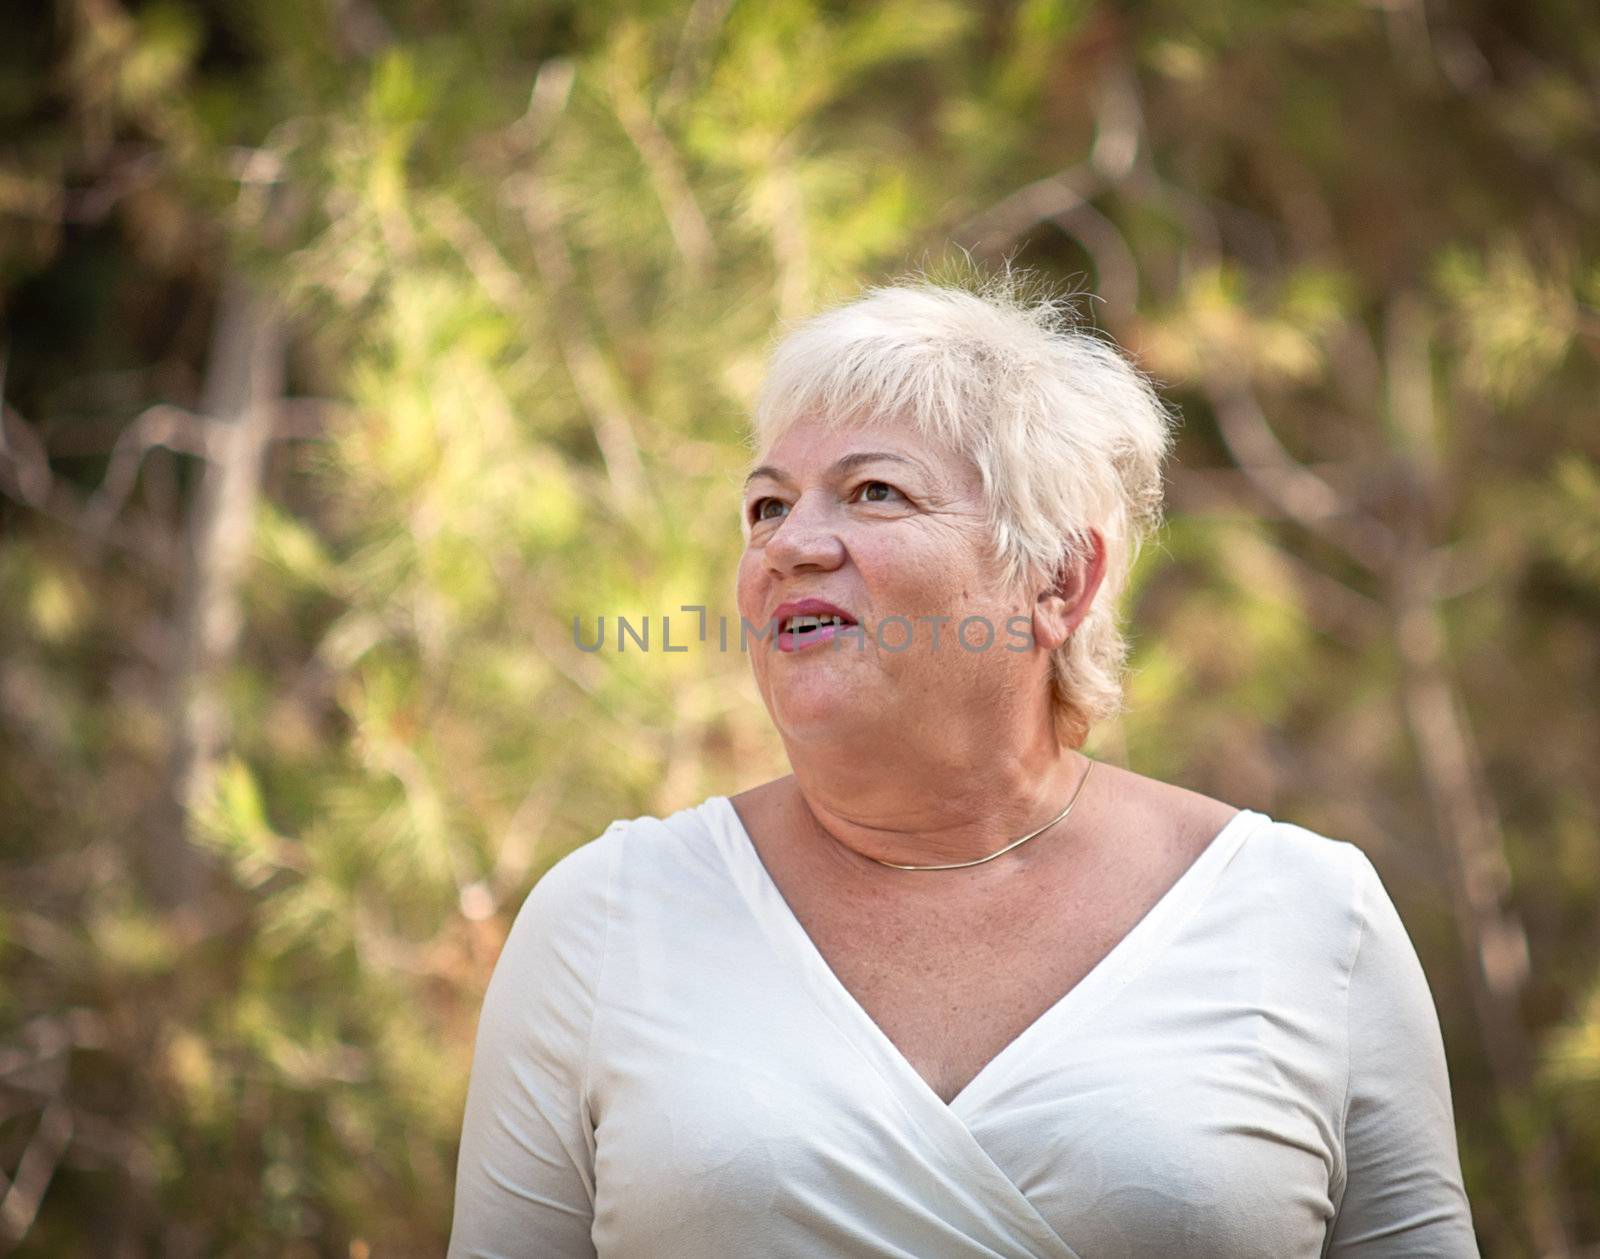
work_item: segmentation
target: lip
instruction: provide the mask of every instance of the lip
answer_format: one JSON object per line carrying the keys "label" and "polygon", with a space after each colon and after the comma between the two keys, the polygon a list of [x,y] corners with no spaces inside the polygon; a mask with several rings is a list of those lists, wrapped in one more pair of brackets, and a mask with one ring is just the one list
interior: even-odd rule
{"label": "lip", "polygon": [[[770,622],[775,628],[774,640],[779,650],[789,654],[833,639],[846,628],[858,625],[857,618],[838,606],[815,597],[781,603],[774,612]],[[803,635],[781,631],[782,624],[791,617],[800,615],[815,616],[836,616],[848,625],[837,627],[822,627]]]}

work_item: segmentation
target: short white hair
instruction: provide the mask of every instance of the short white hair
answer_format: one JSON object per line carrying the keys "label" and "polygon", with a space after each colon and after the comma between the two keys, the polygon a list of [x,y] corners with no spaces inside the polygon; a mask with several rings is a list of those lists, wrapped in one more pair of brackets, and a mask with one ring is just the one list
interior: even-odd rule
{"label": "short white hair", "polygon": [[1052,658],[1051,688],[1058,737],[1080,744],[1092,724],[1122,710],[1127,643],[1118,624],[1118,603],[1141,545],[1162,519],[1162,463],[1171,449],[1175,420],[1149,382],[1112,343],[1079,324],[1070,300],[1035,292],[1030,282],[1009,272],[966,288],[916,280],[868,289],[861,297],[812,317],[789,332],[775,347],[755,408],[751,440],[758,452],[768,449],[799,418],[815,419],[837,427],[867,427],[879,420],[908,420],[921,435],[971,459],[981,475],[995,555],[1009,589],[1034,595],[1083,549],[1090,526],[1101,531],[1106,549],[1106,573],[1089,612]]}

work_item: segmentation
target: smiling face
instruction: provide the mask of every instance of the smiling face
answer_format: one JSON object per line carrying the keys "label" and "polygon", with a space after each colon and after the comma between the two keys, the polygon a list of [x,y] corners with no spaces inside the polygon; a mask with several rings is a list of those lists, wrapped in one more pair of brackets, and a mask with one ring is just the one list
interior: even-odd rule
{"label": "smiling face", "polygon": [[[1031,614],[1029,602],[1005,591],[994,558],[978,471],[971,461],[931,445],[907,424],[886,422],[840,431],[803,419],[788,429],[764,454],[744,493],[745,550],[738,574],[738,612],[751,626],[765,629],[787,604],[810,598],[833,605],[858,623],[861,630],[832,636],[785,633],[747,641],[755,679],[773,721],[786,742],[819,739],[957,742],[958,727],[981,731],[985,721],[966,718],[1018,703],[1045,685],[1045,653],[1023,648],[1027,631],[1019,620],[1008,635],[1007,618]],[[993,629],[993,640],[985,650],[965,650],[956,633],[963,618],[977,616]],[[987,635],[983,625],[971,623],[966,642],[979,648]]]}

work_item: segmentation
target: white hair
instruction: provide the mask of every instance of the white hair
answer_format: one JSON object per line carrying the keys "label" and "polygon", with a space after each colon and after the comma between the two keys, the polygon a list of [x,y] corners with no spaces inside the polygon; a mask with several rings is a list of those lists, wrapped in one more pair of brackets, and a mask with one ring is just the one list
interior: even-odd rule
{"label": "white hair", "polygon": [[1174,420],[1147,379],[1110,343],[1078,325],[1069,300],[1031,293],[1027,282],[1008,272],[967,290],[919,280],[869,289],[862,297],[810,318],[785,336],[775,349],[755,408],[752,442],[764,451],[802,416],[838,427],[870,426],[875,420],[908,420],[921,435],[971,459],[981,474],[995,556],[1009,590],[1034,593],[1055,577],[1065,561],[1082,554],[1090,526],[1101,531],[1106,549],[1104,578],[1088,614],[1052,657],[1051,688],[1058,736],[1080,744],[1093,723],[1121,711],[1127,643],[1119,628],[1117,606],[1139,548],[1161,519],[1163,461],[1171,448]]}

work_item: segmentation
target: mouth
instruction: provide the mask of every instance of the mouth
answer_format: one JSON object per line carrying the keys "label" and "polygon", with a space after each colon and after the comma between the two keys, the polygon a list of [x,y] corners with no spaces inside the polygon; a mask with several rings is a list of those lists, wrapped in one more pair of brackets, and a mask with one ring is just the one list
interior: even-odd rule
{"label": "mouth", "polygon": [[857,628],[857,622],[843,614],[824,614],[816,615],[798,614],[785,617],[780,621],[776,641],[779,650],[785,652],[797,652],[835,638],[845,630]]}

